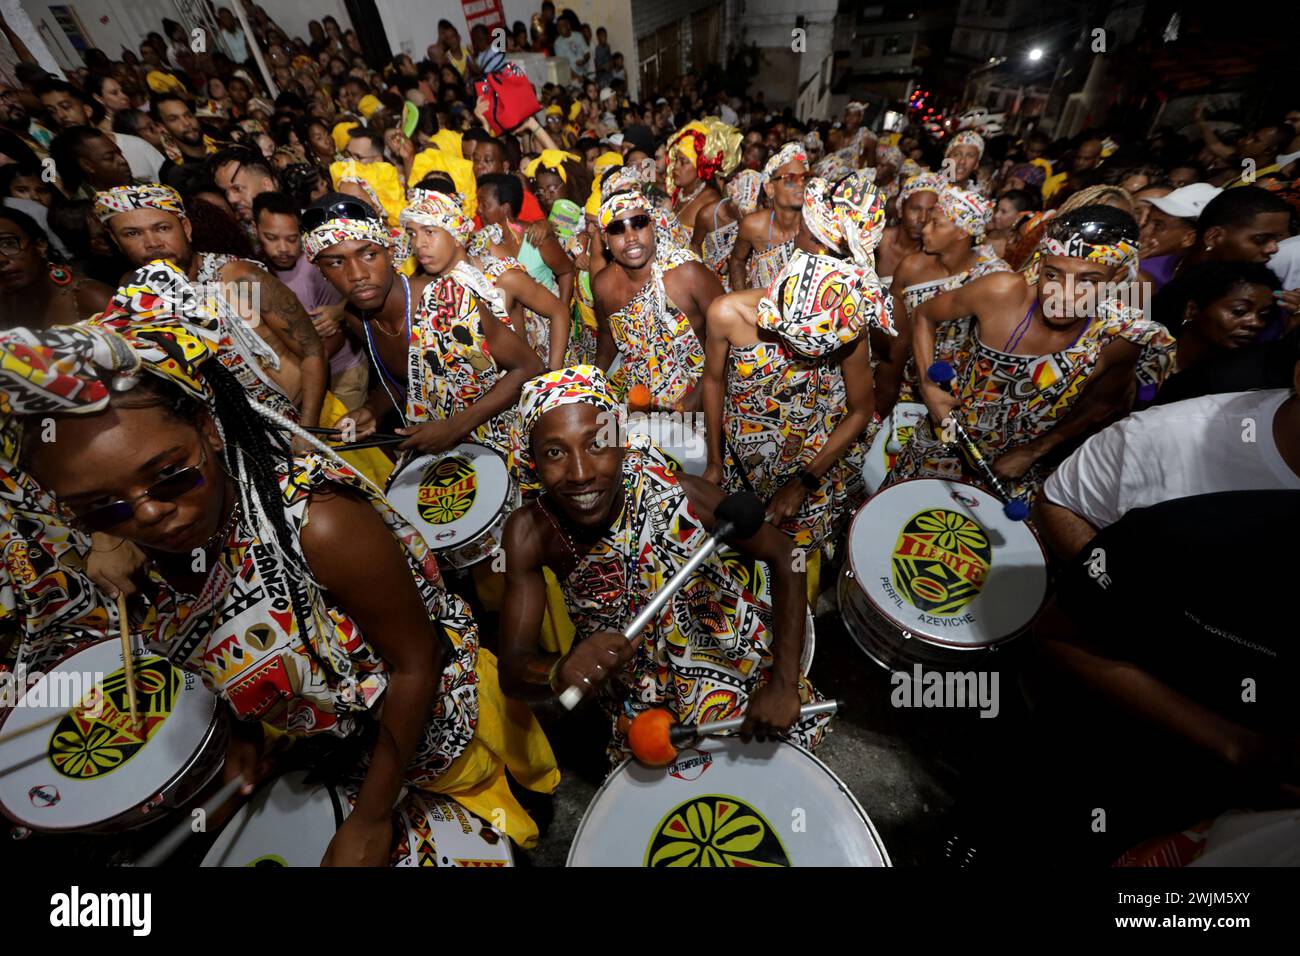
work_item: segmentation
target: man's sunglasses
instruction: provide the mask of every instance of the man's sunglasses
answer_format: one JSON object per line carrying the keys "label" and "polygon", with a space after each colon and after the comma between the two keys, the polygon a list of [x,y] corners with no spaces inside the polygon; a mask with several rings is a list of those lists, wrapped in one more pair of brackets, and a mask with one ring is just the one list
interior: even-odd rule
{"label": "man's sunglasses", "polygon": [[626,219],[612,220],[605,228],[606,233],[612,235],[621,235],[628,226],[634,230],[642,230],[651,224],[651,216],[643,212]]}
{"label": "man's sunglasses", "polygon": [[73,519],[84,529],[94,532],[106,531],[128,521],[134,516],[135,506],[142,498],[151,498],[158,501],[171,502],[204,484],[203,469],[207,459],[206,451],[201,450],[201,456],[197,465],[185,467],[158,480],[140,495],[129,500],[121,499],[98,506],[81,513],[73,513]]}
{"label": "man's sunglasses", "polygon": [[354,219],[377,220],[376,214],[369,206],[357,199],[335,201],[326,206],[308,208],[303,213],[301,219],[302,232],[310,232],[330,221],[337,219]]}
{"label": "man's sunglasses", "polygon": [[776,178],[787,187],[794,187],[803,186],[811,176],[808,172],[797,172],[784,174]]}

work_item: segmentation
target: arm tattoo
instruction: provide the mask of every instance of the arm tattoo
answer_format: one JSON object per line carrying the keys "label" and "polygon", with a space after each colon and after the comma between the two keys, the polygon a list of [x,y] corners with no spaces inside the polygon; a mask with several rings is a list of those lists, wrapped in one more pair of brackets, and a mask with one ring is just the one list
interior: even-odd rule
{"label": "arm tattoo", "polygon": [[324,346],[303,306],[295,294],[278,279],[260,270],[254,277],[260,289],[261,313],[277,332],[293,343],[296,352],[303,358],[324,354]]}

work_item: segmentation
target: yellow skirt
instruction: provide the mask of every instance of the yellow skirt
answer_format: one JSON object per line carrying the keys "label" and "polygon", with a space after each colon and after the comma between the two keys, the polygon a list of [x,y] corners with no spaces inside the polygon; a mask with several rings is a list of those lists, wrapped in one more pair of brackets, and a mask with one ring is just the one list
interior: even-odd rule
{"label": "yellow skirt", "polygon": [[510,791],[506,776],[506,770],[524,787],[538,793],[553,793],[560,781],[560,773],[550,744],[527,703],[506,698],[499,685],[496,656],[481,647],[477,659],[479,715],[474,738],[462,754],[438,777],[421,785],[421,789],[450,796],[464,807],[504,832],[521,847],[528,849],[536,845],[539,828]]}
{"label": "yellow skirt", "polygon": [[[341,457],[356,470],[378,486],[382,490],[386,488],[394,464],[378,447],[342,453]],[[326,391],[319,419],[322,427],[332,427],[350,412],[332,393]]]}

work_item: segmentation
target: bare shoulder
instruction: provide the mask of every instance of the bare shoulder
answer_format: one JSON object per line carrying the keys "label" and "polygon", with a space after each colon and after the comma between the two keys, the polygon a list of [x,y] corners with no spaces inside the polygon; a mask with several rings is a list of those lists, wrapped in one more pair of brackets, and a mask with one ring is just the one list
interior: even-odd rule
{"label": "bare shoulder", "polygon": [[765,238],[771,215],[770,211],[766,209],[761,209],[742,217],[740,224],[740,233],[742,237],[750,241]]}
{"label": "bare shoulder", "polygon": [[543,542],[549,527],[539,510],[540,506],[535,501],[514,511],[507,520],[503,532],[503,544],[510,567],[515,570],[529,570],[541,565],[544,552]]}

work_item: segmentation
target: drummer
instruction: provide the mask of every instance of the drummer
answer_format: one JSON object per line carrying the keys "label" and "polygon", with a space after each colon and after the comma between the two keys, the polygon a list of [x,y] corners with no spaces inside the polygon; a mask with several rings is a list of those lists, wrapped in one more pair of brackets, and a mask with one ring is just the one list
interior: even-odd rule
{"label": "drummer", "polygon": [[[623,416],[600,369],[584,364],[544,375],[525,384],[521,406],[521,459],[544,493],[511,516],[504,531],[509,602],[502,619],[502,685],[512,697],[542,699],[572,686],[596,692],[613,723],[608,753],[615,762],[626,756],[626,731],[630,718],[650,707],[665,706],[683,723],[745,714],[744,736],[780,734],[810,749],[823,737],[825,720],[797,718],[800,705],[818,697],[799,667],[807,613],[804,574],[794,569],[791,540],[769,525],[735,547],[745,555],[766,562],[771,570],[773,607],[769,609],[741,586],[718,555],[711,556],[640,639],[629,643],[619,632],[704,542],[723,494],[715,484],[675,471],[659,448],[636,436],[622,446]],[[544,607],[544,567],[560,580],[567,609],[577,628],[578,641],[566,655],[543,653],[538,642]]]}
{"label": "drummer", "polygon": [[[798,248],[769,290],[747,290],[721,296],[710,309],[703,390],[709,453],[706,478],[732,492],[750,488],[768,503],[770,519],[809,555],[809,577],[816,575],[814,560],[847,511],[855,474],[861,475],[861,458],[851,453],[874,413],[868,331],[874,326],[892,334],[889,304],[870,263],[884,224],[885,198],[864,171],[831,186],[816,177],[806,187]],[[835,257],[852,254],[849,264]]]}
{"label": "drummer", "polygon": [[[404,422],[398,433],[409,436],[399,449],[428,453],[443,452],[466,440],[477,441],[509,456],[512,412],[523,380],[541,371],[541,360],[513,330],[497,289],[483,273],[469,264],[462,241],[473,227],[454,198],[433,191],[415,190],[401,220],[413,234],[415,253],[426,274],[408,281],[393,268],[390,231],[364,205],[349,197],[325,196],[304,213],[304,251],[349,302],[345,315],[351,329],[367,343],[381,382],[354,417],[358,438],[370,433],[388,412],[396,408]],[[413,366],[418,378],[412,384],[407,376]]]}
{"label": "drummer", "polygon": [[[909,180],[902,190],[904,221],[915,206],[925,208],[929,195],[936,197],[928,203],[933,207],[921,230],[921,249],[907,256],[896,268],[893,301],[899,336],[889,341],[877,367],[877,394],[882,414],[887,414],[897,402],[917,402],[917,371],[911,356],[912,316],[922,303],[991,273],[1011,270],[984,239],[993,211],[993,204],[978,194],[955,187],[932,174],[922,174]],[[964,332],[965,326],[957,322],[945,328],[945,339]]]}
{"label": "drummer", "polygon": [[[24,462],[80,527],[110,530],[142,547],[152,562],[142,604],[131,617],[149,649],[201,674],[206,686],[230,704],[232,736],[224,766],[227,781],[242,773],[249,792],[263,748],[263,725],[293,737],[319,734],[359,740],[361,789],[354,808],[331,842],[323,862],[332,865],[385,865],[393,843],[392,809],[406,785],[448,794],[526,847],[536,842],[538,829],[508,788],[505,767],[527,788],[550,793],[559,782],[553,754],[529,711],[499,695],[494,656],[479,646],[478,628],[463,601],[443,588],[435,562],[415,530],[340,459],[325,452],[290,458],[287,435],[306,436],[283,416],[253,401],[215,356],[220,327],[196,310],[194,317],[115,318],[111,325],[32,333],[19,328],[0,339],[6,350],[1,381],[25,427]],[[58,442],[35,441],[37,416],[57,415]],[[110,390],[100,373],[116,373]]]}
{"label": "drummer", "polygon": [[[1086,206],[1052,219],[1025,275],[1006,271],[987,275],[920,305],[915,311],[912,352],[920,373],[920,394],[931,415],[917,425],[895,462],[889,481],[918,476],[950,478],[962,475],[962,460],[957,445],[943,442],[935,427],[953,412],[1014,497],[1033,497],[1051,469],[1050,457],[1128,411],[1141,386],[1156,388],[1172,370],[1173,337],[1119,297],[1135,275],[1137,263],[1137,226],[1129,215],[1111,206]],[[950,359],[958,371],[955,398],[929,379],[928,370],[942,326],[973,315],[970,334],[955,345]]]}

